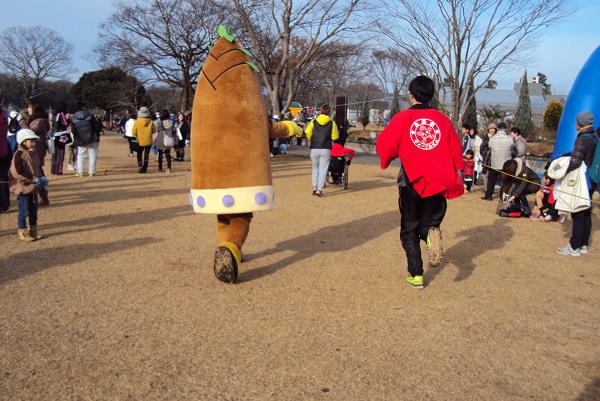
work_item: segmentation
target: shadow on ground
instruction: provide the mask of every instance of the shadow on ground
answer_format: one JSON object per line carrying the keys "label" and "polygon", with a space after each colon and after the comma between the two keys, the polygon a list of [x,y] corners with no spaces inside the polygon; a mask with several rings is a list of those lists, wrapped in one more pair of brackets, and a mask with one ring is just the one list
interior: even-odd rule
{"label": "shadow on ground", "polygon": [[150,237],[101,243],[82,243],[50,248],[38,248],[12,255],[9,260],[0,260],[0,285],[13,280],[51,268],[67,264],[81,264],[80,266],[84,268],[83,262],[106,256],[106,255],[138,247],[142,244],[145,246],[152,243],[160,242],[161,241]]}
{"label": "shadow on ground", "polygon": [[[427,269],[424,274],[424,278],[426,283],[434,281],[436,277],[444,268],[449,260],[457,267],[459,271],[454,281],[459,282],[469,278],[475,269],[474,259],[484,254],[488,251],[497,250],[504,248],[506,243],[515,232],[509,223],[509,219],[502,219],[497,222],[486,226],[481,226],[476,229],[470,229],[461,231],[456,234],[457,238],[463,238],[458,243],[445,250],[444,259],[446,260],[440,267]],[[482,237],[493,238],[493,241],[486,242],[487,248],[483,249],[479,246]]]}
{"label": "shadow on ground", "polygon": [[600,400],[600,377],[595,377],[588,383],[583,391],[576,399],[576,401],[585,401]]}
{"label": "shadow on ground", "polygon": [[[253,260],[292,250],[293,254],[270,265],[260,267],[241,273],[239,282],[248,282],[274,273],[293,264],[313,257],[318,253],[340,252],[343,256],[344,252],[363,244],[399,227],[399,215],[396,210],[366,217],[339,225],[325,227],[313,233],[278,243],[275,247],[265,251],[247,256]],[[365,227],[367,223],[377,229],[365,231]],[[345,263],[341,259],[339,263]]]}

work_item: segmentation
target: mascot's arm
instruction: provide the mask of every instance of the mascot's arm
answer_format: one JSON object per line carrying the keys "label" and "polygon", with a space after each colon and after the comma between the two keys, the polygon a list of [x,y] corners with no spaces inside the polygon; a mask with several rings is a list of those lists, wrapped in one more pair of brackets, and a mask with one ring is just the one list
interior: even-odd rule
{"label": "mascot's arm", "polygon": [[274,138],[295,136],[300,137],[302,136],[302,129],[298,125],[291,121],[276,122],[270,121],[269,130],[269,138]]}

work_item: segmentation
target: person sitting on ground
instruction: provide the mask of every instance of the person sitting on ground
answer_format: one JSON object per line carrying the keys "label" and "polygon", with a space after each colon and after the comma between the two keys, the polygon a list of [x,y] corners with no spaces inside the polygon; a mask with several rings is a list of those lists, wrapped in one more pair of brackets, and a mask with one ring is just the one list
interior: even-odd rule
{"label": "person sitting on ground", "polygon": [[538,220],[543,222],[548,221],[564,221],[565,215],[559,215],[558,211],[555,207],[556,200],[554,197],[554,192],[555,180],[548,176],[547,172],[543,173],[542,181],[543,185],[536,194],[535,205],[530,219],[534,220]]}
{"label": "person sitting on ground", "polygon": [[[508,199],[508,203],[521,207],[522,216],[531,216],[531,210],[526,195],[537,192],[541,185],[541,181],[538,175],[530,168],[525,165],[520,158],[516,158],[504,162],[502,169],[503,174],[502,179],[502,185],[501,194],[511,194]],[[509,191],[514,184],[512,192]]]}

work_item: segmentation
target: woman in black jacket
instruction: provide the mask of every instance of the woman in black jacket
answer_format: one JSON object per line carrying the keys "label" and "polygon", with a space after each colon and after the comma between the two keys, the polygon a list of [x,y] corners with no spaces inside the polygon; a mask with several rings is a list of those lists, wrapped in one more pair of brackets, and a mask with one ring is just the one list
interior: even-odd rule
{"label": "woman in black jacket", "polygon": [[[568,173],[579,168],[583,162],[589,168],[592,164],[596,147],[596,137],[593,126],[594,122],[594,115],[588,111],[583,111],[578,114],[576,118],[576,128],[578,132],[571,155],[571,160],[566,173]],[[558,253],[565,255],[577,256],[588,253],[588,248],[592,222],[591,215],[591,208],[570,214],[573,221],[572,234],[568,245],[557,249]],[[597,184],[590,181],[589,194],[590,200],[597,187]]]}
{"label": "woman in black jacket", "polygon": [[[502,187],[501,194],[509,194],[508,203],[513,203],[521,207],[522,214],[527,216],[531,215],[531,211],[529,205],[526,195],[537,192],[540,188],[541,184],[541,180],[537,174],[530,168],[525,165],[519,157],[511,160],[506,161],[503,166]],[[509,191],[514,184],[512,192]]]}
{"label": "woman in black jacket", "polygon": [[175,131],[179,130],[180,135],[181,133],[181,138],[179,138],[179,142],[175,145],[176,151],[176,156],[175,161],[184,161],[185,154],[185,150],[186,142],[189,136],[189,126],[185,119],[185,115],[181,111],[177,116],[177,121],[174,128]]}

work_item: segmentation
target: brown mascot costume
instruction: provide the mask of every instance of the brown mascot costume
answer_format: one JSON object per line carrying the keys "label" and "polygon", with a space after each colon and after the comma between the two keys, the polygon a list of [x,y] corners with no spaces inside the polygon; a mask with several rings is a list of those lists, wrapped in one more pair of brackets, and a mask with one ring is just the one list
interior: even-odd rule
{"label": "brown mascot costume", "polygon": [[217,227],[218,245],[214,258],[214,273],[220,281],[231,283],[236,281],[242,257],[241,250],[248,235],[253,212],[270,210],[273,206],[274,194],[272,183],[268,138],[285,137],[294,135],[301,136],[302,130],[293,122],[276,123],[269,121],[255,67],[248,59],[249,53],[235,41],[230,31],[220,25],[219,30],[220,37],[215,44],[200,71],[193,106],[191,134],[191,153],[192,175],[190,200],[196,213],[217,214]]}

